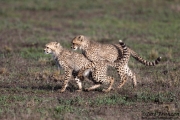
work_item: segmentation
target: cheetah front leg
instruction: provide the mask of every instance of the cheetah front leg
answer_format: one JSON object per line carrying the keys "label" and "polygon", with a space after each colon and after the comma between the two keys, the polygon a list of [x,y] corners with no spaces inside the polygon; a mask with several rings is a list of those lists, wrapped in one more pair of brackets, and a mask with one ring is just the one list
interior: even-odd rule
{"label": "cheetah front leg", "polygon": [[109,87],[106,89],[101,90],[104,92],[109,92],[111,90],[114,83],[114,78],[108,76]]}
{"label": "cheetah front leg", "polygon": [[[108,76],[108,79],[105,80],[106,83],[109,83],[109,87],[106,89],[101,90],[104,92],[109,92],[111,90],[114,83],[114,79],[113,78]],[[85,90],[89,91],[93,90],[99,87],[100,87],[101,84],[99,83],[100,84],[96,84],[91,87]],[[102,83],[104,83],[103,81]],[[107,80],[107,81],[106,82],[106,80]]]}
{"label": "cheetah front leg", "polygon": [[82,77],[84,77],[84,73],[86,70],[91,69],[95,67],[95,64],[92,62],[90,62],[90,63],[79,70],[77,77],[81,79],[81,80],[85,79]]}
{"label": "cheetah front leg", "polygon": [[63,92],[65,91],[67,87],[72,74],[72,70],[69,70],[65,69],[65,73],[64,82],[62,88],[58,91]]}
{"label": "cheetah front leg", "polygon": [[96,84],[93,86],[85,90],[89,91],[92,90],[93,90],[99,87],[100,87],[101,84],[109,84],[109,87],[106,89],[101,90],[104,92],[109,92],[111,90],[114,83],[114,78],[109,76],[106,76],[106,75],[102,73],[101,75],[98,74],[104,71],[95,70],[94,72],[93,70],[93,79],[95,80]]}

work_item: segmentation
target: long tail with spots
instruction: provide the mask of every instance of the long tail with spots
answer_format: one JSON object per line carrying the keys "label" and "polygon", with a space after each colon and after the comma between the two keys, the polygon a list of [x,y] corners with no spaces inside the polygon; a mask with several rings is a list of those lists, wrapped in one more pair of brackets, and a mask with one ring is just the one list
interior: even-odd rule
{"label": "long tail with spots", "polygon": [[139,56],[137,53],[130,49],[129,48],[130,54],[131,52],[132,57],[141,63],[147,66],[154,66],[158,64],[161,60],[161,57],[159,57],[155,60],[151,62],[148,61]]}
{"label": "long tail with spots", "polygon": [[[141,57],[134,51],[128,47],[126,47],[127,49],[127,51],[129,51],[132,57],[141,63],[147,66],[154,66],[158,64],[161,60],[161,57],[159,57],[155,60],[151,62],[146,60]],[[115,48],[116,47],[121,51],[119,52],[124,54],[123,46],[121,44],[123,43],[119,42],[119,44],[115,44]],[[120,58],[118,58],[118,60],[122,58],[123,56],[122,54]],[[126,50],[125,52],[127,53]]]}

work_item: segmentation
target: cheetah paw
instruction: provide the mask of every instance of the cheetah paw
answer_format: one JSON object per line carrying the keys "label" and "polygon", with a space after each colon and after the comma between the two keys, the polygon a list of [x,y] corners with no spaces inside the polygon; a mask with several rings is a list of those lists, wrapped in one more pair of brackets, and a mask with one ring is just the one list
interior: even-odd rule
{"label": "cheetah paw", "polygon": [[108,92],[112,89],[103,89],[102,92]]}
{"label": "cheetah paw", "polygon": [[59,92],[63,93],[65,90],[66,89],[62,89],[58,90]]}
{"label": "cheetah paw", "polygon": [[91,91],[87,88],[83,89],[88,92]]}
{"label": "cheetah paw", "polygon": [[119,89],[122,88],[123,85],[119,85],[117,88]]}
{"label": "cheetah paw", "polygon": [[75,90],[78,92],[82,92],[82,89],[78,89],[80,90]]}

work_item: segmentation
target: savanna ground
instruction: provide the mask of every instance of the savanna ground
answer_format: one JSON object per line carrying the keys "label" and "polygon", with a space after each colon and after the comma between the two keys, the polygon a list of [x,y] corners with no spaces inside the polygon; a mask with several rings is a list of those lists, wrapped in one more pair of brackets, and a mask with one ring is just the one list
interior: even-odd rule
{"label": "savanna ground", "polygon": [[[151,119],[176,119],[180,118],[180,42],[180,4],[179,0],[96,0],[92,1],[88,0],[55,0],[1,0],[0,3],[0,119],[29,120],[34,119],[38,120],[42,119],[70,119],[104,120],[111,119],[128,120]],[[116,88],[119,83],[119,79],[117,73],[111,68],[108,73],[116,78],[114,86],[115,90],[108,93],[101,92],[102,88],[89,92],[76,92],[77,85],[72,81],[64,94],[56,91],[61,88],[62,82],[58,77],[60,73],[63,75],[63,70],[58,71],[50,55],[45,55],[43,51],[45,44],[51,41],[59,41],[65,48],[70,49],[70,42],[72,38],[80,34],[87,36],[94,40],[104,43],[117,43],[120,38],[131,48],[144,58],[149,60],[153,60],[160,55],[163,59],[157,67],[147,67],[139,63],[132,58],[129,63],[130,68],[136,73],[138,82],[137,88],[133,88],[130,80],[126,82],[123,88],[119,89]],[[91,85],[91,81],[87,80],[83,82],[83,86],[87,87]]]}

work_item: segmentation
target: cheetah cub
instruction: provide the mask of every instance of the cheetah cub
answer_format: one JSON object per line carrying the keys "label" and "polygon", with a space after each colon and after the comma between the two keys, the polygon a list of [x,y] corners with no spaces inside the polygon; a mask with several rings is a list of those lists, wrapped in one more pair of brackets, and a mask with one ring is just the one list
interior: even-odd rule
{"label": "cheetah cub", "polygon": [[[81,49],[86,57],[88,59],[95,64],[99,63],[102,61],[106,61],[110,63],[113,63],[123,57],[123,47],[118,44],[104,44],[97,42],[89,40],[88,38],[82,35],[79,35],[72,39],[72,49],[77,50],[77,49]],[[137,85],[135,73],[132,72],[128,65],[128,63],[129,59],[126,59],[126,64],[120,64],[119,66],[115,66],[120,77],[120,83],[118,87],[119,88],[121,88],[123,86],[127,79],[127,76],[129,76],[133,82],[134,87],[135,86]],[[162,57],[158,57],[155,61],[151,62],[145,60],[141,57],[135,52],[132,49],[128,48],[127,47],[127,52],[131,53],[130,54],[129,56],[131,56],[141,63],[147,66],[154,66],[158,64],[160,62],[161,58]],[[81,71],[83,71],[83,69],[79,72],[79,76],[81,75]],[[85,69],[89,68],[88,67],[88,66],[84,68]]]}
{"label": "cheetah cub", "polygon": [[[59,65],[60,66],[64,69],[65,73],[64,78],[64,82],[62,88],[58,91],[63,92],[67,89],[68,83],[72,77],[72,75],[75,71],[77,73],[80,69],[84,67],[85,65],[90,64],[90,61],[87,59],[81,54],[74,52],[68,50],[64,48],[59,44],[61,43],[55,42],[51,42],[47,44],[46,43],[44,51],[46,55],[47,54],[52,54],[53,58],[56,60]],[[82,84],[80,79],[76,78],[75,79],[76,83],[78,86],[78,91],[81,91],[82,89]],[[88,76],[90,74],[91,70],[92,69],[86,69],[83,75],[86,76]]]}

